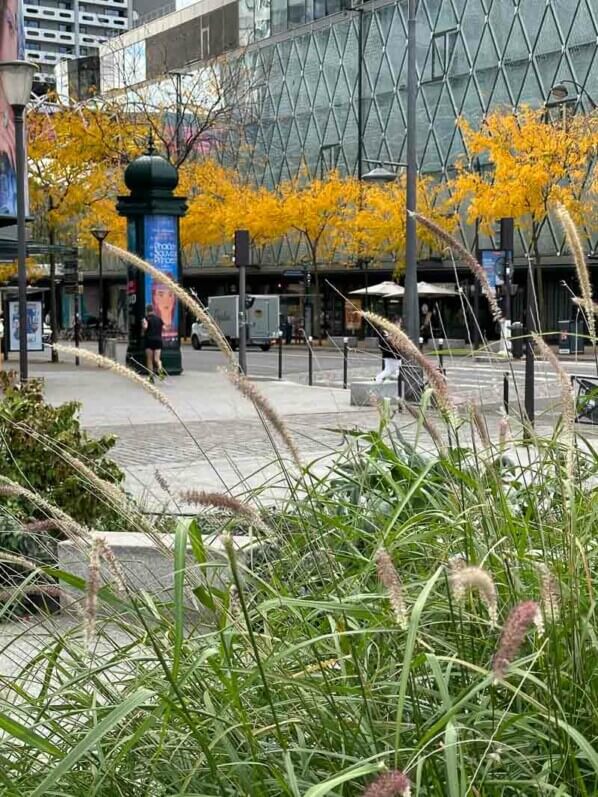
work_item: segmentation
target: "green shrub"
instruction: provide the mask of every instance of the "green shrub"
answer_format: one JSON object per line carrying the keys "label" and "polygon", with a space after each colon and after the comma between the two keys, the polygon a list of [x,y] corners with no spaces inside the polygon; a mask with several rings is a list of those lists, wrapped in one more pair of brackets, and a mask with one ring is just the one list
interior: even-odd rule
{"label": "green shrub", "polygon": [[[16,724],[6,723],[0,779],[7,794],[127,795],[230,797],[358,797],[381,766],[408,772],[414,797],[510,797],[554,795],[589,797],[598,793],[598,647],[595,627],[596,561],[595,529],[598,516],[597,461],[592,451],[579,455],[573,482],[568,473],[558,437],[506,452],[498,446],[482,453],[456,445],[438,453],[416,450],[388,428],[354,437],[325,480],[312,473],[300,481],[305,490],[269,519],[273,537],[250,569],[231,556],[237,587],[228,591],[197,586],[197,573],[207,567],[198,525],[178,525],[174,568],[181,584],[174,603],[165,608],[143,595],[121,597],[109,586],[100,591],[96,647],[86,653],[80,626],[51,641],[17,679],[19,706],[0,705]],[[545,599],[547,570],[559,615],[545,617],[544,635],[531,628],[511,656],[505,679],[495,683],[492,667],[505,622],[514,605]],[[451,590],[449,562],[455,556],[487,570],[497,587],[497,627],[477,589],[468,591],[460,601]],[[401,585],[409,627],[403,629],[375,566],[382,545],[391,557]],[[215,613],[214,627],[195,626],[184,610],[183,576],[199,602]]]}
{"label": "green shrub", "polygon": [[[68,402],[56,407],[44,401],[42,382],[33,379],[23,387],[16,385],[11,375],[0,371],[0,474],[34,491],[81,523],[89,526],[100,525],[117,528],[115,524],[118,520],[104,498],[88,485],[64,458],[64,450],[76,457],[107,481],[118,484],[124,480],[124,474],[118,465],[107,456],[117,440],[113,435],[107,435],[95,440],[82,430],[78,416],[80,405],[76,402]],[[5,509],[0,522],[5,530],[0,536],[0,547],[29,553],[36,544],[35,539],[29,543],[10,530],[15,521],[43,517],[27,500],[0,499],[0,505]]]}

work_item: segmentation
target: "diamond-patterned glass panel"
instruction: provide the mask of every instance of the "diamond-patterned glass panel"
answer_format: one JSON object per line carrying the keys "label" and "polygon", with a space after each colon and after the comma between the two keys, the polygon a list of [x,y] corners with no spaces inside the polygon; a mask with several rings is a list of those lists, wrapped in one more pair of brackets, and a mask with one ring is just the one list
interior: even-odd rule
{"label": "diamond-patterned glass panel", "polygon": [[[342,172],[358,173],[358,108],[361,101],[364,171],[374,159],[401,161],[405,158],[406,106],[406,1],[385,4],[365,3],[359,11],[344,11],[261,43],[258,50],[264,89],[258,121],[252,120],[251,140],[257,142],[250,171],[258,181],[271,185],[306,168],[313,174],[330,165],[330,145],[339,145],[334,161]],[[420,171],[439,176],[450,174],[454,161],[465,153],[456,122],[461,115],[477,125],[489,110],[527,104],[538,107],[546,100],[552,86],[563,79],[576,81],[598,99],[598,7],[595,0],[420,0],[417,19],[419,91],[417,115],[417,149]],[[542,247],[552,254],[562,248],[562,234],[548,223],[542,235]],[[359,48],[359,24],[362,28],[362,95],[358,95]],[[256,50],[249,49],[244,57],[252,58]],[[580,105],[590,111],[589,102],[583,99]]]}

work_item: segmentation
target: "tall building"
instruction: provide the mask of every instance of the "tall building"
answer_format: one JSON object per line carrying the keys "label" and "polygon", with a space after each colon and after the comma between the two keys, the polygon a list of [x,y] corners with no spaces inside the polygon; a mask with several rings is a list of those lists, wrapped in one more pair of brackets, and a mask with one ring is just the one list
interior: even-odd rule
{"label": "tall building", "polygon": [[[247,99],[253,107],[236,132],[238,142],[226,151],[240,153],[235,165],[259,183],[273,186],[306,168],[314,176],[333,168],[358,177],[377,163],[398,164],[406,160],[407,0],[232,0],[200,0],[127,33],[100,48],[103,90],[123,89],[138,81],[160,81],[160,71],[194,68],[194,64],[225,51],[242,60],[255,85]],[[491,110],[540,107],[553,99],[551,88],[563,83],[569,95],[563,100],[576,113],[596,113],[594,103],[598,101],[598,12],[594,0],[419,0],[417,15],[417,159],[419,172],[440,180],[450,177],[457,161],[466,154],[457,120],[462,117],[477,127]],[[570,274],[571,258],[564,248],[562,232],[552,218],[542,225],[540,240],[548,324],[554,329],[558,320],[571,312],[567,290],[559,282]],[[514,281],[519,287],[513,302],[515,315],[521,310],[530,243],[523,228],[516,233]],[[285,270],[294,258],[292,248],[283,243],[270,260],[278,266],[278,276],[272,276],[272,289],[286,290]],[[186,267],[189,280],[217,273],[208,253]],[[452,264],[437,257],[436,263],[422,263],[422,272],[447,281],[453,280]],[[344,289],[362,279],[354,268],[346,268]],[[598,257],[598,240],[587,235],[588,253]],[[473,246],[473,229],[462,229],[469,246]],[[495,247],[497,239],[481,239],[482,246]],[[335,269],[337,264],[322,264],[322,272]]]}
{"label": "tall building", "polygon": [[63,60],[97,55],[99,46],[109,39],[122,33],[130,27],[131,15],[131,0],[24,0],[23,6],[25,30],[25,57],[40,66],[40,71],[36,78],[36,90],[41,91],[55,84],[54,67]]}

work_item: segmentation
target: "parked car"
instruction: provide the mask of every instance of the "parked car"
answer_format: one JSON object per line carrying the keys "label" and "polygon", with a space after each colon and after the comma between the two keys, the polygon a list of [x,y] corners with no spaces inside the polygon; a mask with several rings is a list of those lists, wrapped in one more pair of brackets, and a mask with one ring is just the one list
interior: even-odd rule
{"label": "parked car", "polygon": [[195,350],[199,350],[206,344],[212,342],[203,324],[199,322],[195,322],[192,326],[191,333],[191,344]]}

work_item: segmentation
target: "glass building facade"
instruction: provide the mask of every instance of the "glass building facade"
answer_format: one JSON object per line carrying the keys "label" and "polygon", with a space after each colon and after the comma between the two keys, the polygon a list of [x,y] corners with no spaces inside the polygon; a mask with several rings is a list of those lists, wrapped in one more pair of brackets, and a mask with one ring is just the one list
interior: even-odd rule
{"label": "glass building facade", "polygon": [[[357,176],[379,163],[398,164],[406,160],[407,0],[371,0],[359,4],[354,0],[237,0],[219,5],[222,18],[236,14],[236,47],[231,34],[227,39],[228,58],[242,58],[252,88],[240,103],[238,123],[221,143],[223,159],[257,182],[271,187],[300,174],[322,175],[331,169]],[[457,120],[464,118],[477,127],[491,110],[542,106],[550,97],[552,86],[567,80],[569,109],[581,113],[593,112],[591,97],[598,102],[598,5],[596,0],[419,0],[417,15],[417,158],[420,173],[442,180],[450,177],[457,160],[466,155]],[[572,269],[561,229],[550,219],[542,227],[539,246],[543,261],[548,327],[570,314],[570,300],[560,281]],[[203,59],[201,36],[189,36],[183,49],[182,28],[193,24],[179,14],[144,41],[148,54],[157,38],[168,40],[168,56],[185,64]],[[265,253],[262,283],[254,291],[286,291],[285,279],[267,275],[299,264],[303,253],[294,241],[285,240]],[[186,272],[203,292],[205,279],[224,280],[222,252],[205,251],[189,259]],[[521,315],[528,243],[524,233],[518,231],[515,242],[516,281],[521,287],[513,302],[514,319]],[[364,278],[348,263],[343,290],[361,286]],[[443,262],[431,278],[452,282],[451,263]],[[201,0],[185,9],[200,20],[206,0]],[[589,232],[585,239],[592,254],[597,252],[597,240]],[[461,226],[467,245],[473,246],[473,230]],[[498,246],[498,240],[481,238],[481,247]],[[132,33],[121,37],[125,48]],[[140,27],[134,32],[140,48]]]}
{"label": "glass building facade", "polygon": [[[400,163],[406,159],[406,55],[407,3],[374,0],[343,11],[328,0],[271,0],[271,36],[250,46],[246,55],[256,82],[252,120],[244,129],[246,158],[241,165],[259,183],[274,185],[305,170],[314,176],[336,166],[343,173],[356,175],[369,169],[376,162]],[[420,0],[417,17],[417,58],[419,85],[417,108],[417,157],[420,172],[441,178],[450,176],[456,160],[464,155],[464,146],[457,122],[461,116],[477,127],[489,111],[499,108],[509,110],[526,105],[537,107],[549,100],[552,86],[563,81],[572,81],[582,88],[567,84],[578,114],[592,111],[591,96],[598,100],[598,6],[594,0]],[[562,234],[549,224],[543,229],[541,250],[554,256],[562,250]]]}

